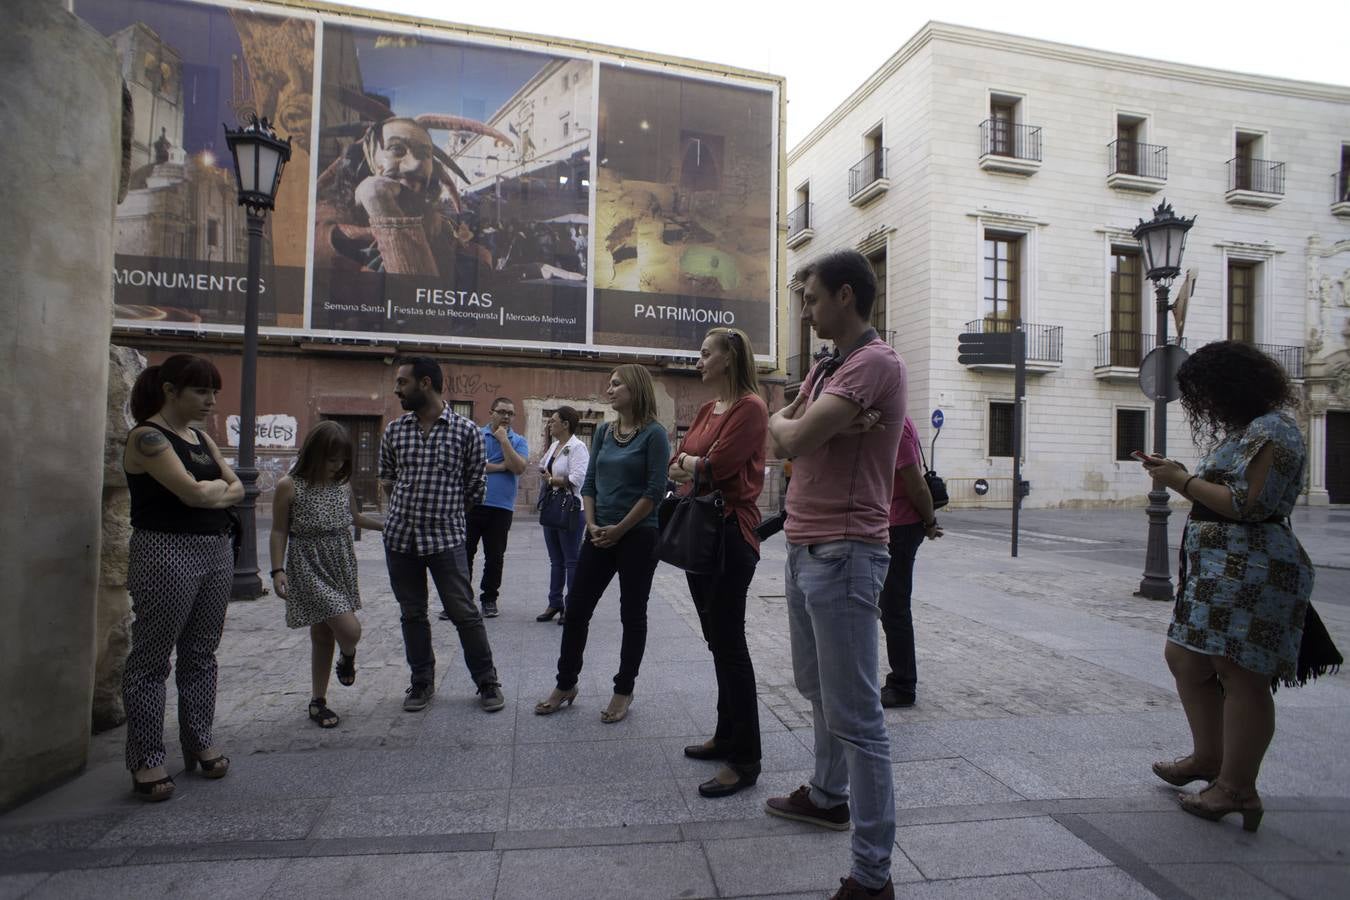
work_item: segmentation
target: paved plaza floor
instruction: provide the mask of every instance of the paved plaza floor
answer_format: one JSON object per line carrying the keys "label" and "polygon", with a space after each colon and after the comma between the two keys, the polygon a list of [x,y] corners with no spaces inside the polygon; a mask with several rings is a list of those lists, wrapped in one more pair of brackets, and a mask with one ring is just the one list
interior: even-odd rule
{"label": "paved plaza floor", "polygon": [[[681,747],[709,736],[715,720],[714,671],[680,572],[659,567],[649,608],[649,641],[630,716],[615,726],[600,722],[618,660],[617,585],[596,610],[577,705],[549,718],[531,712],[551,688],[561,628],[533,620],[544,607],[548,557],[534,517],[519,513],[511,537],[499,618],[486,621],[508,705],[492,715],[478,709],[452,624],[433,620],[438,666],[437,695],[424,713],[401,710],[408,670],[378,534],[359,541],[364,631],[356,685],[329,689],[342,726],[322,731],[307,720],[309,636],[286,628],[277,598],[232,604],[221,650],[216,740],[234,761],[227,779],[211,782],[185,775],[171,753],[177,792],[168,804],[142,804],[130,796],[122,760],[123,728],[95,736],[85,773],[0,818],[0,898],[120,898],[599,898],[826,897],[849,868],[849,835],[767,817],[762,802],[808,781],[812,765],[810,710],[792,685],[783,584],[784,539],[769,540],[748,601],[747,629],[758,680],[765,758],[758,786],[728,799],[706,800],[695,789],[716,767],[683,758]],[[920,698],[914,709],[887,710],[899,818],[892,866],[898,896],[918,898],[1324,898],[1350,895],[1350,672],[1276,695],[1277,733],[1259,783],[1267,814],[1256,834],[1184,816],[1148,764],[1189,751],[1187,730],[1161,651],[1171,605],[1133,598],[1142,567],[1146,524],[1142,510],[1024,512],[1020,556],[1009,558],[1006,511],[955,511],[942,516],[949,536],[920,550],[915,593]],[[1294,524],[1319,569],[1316,604],[1342,650],[1350,645],[1350,510],[1300,510]],[[166,736],[176,735],[172,679]]]}

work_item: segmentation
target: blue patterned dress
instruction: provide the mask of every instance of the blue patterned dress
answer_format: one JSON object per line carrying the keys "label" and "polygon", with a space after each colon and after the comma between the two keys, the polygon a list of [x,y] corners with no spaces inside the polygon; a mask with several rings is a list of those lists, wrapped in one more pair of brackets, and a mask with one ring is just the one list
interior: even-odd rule
{"label": "blue patterned dress", "polygon": [[[1307,454],[1303,439],[1294,420],[1286,413],[1276,411],[1253,420],[1241,433],[1228,436],[1206,456],[1195,472],[1202,480],[1227,486],[1232,490],[1232,509],[1216,511],[1240,518],[1240,522],[1188,522],[1183,545],[1189,571],[1168,632],[1169,640],[1200,653],[1227,658],[1245,669],[1282,680],[1294,678],[1304,619],[1314,579],[1313,565],[1287,523],[1265,521],[1290,514],[1302,489]],[[1248,467],[1267,442],[1275,446],[1271,469],[1250,510],[1242,512],[1249,500]]]}

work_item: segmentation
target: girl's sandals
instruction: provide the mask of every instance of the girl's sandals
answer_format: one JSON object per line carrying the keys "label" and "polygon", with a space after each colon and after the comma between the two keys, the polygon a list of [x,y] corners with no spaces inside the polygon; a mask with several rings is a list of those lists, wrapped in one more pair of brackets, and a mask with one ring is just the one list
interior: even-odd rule
{"label": "girl's sandals", "polygon": [[167,775],[163,778],[151,781],[144,781],[137,779],[133,772],[133,792],[138,798],[147,802],[160,802],[170,799],[175,789],[175,784],[172,778]]}
{"label": "girl's sandals", "polygon": [[1212,821],[1219,821],[1235,811],[1241,814],[1243,831],[1253,832],[1257,830],[1263,816],[1263,807],[1259,796],[1254,790],[1244,795],[1230,789],[1216,781],[1203,791],[1195,794],[1178,794],[1178,803],[1183,810],[1193,815]]}
{"label": "girl's sandals", "polygon": [[1179,758],[1169,763],[1160,761],[1152,764],[1152,772],[1164,781],[1174,786],[1181,787],[1198,780],[1212,782],[1218,778],[1219,773],[1217,767],[1211,772],[1198,765],[1193,755]]}
{"label": "girl's sandals", "polygon": [[578,694],[578,689],[574,687],[567,691],[555,689],[547,699],[536,704],[533,711],[537,715],[550,715],[559,711],[564,705],[571,706]]}
{"label": "girl's sandals", "polygon": [[319,697],[311,700],[308,709],[309,718],[322,728],[334,728],[339,724],[340,718],[337,714],[326,706],[326,698]]}
{"label": "girl's sandals", "polygon": [[633,699],[631,694],[625,695],[615,693],[612,698],[609,705],[601,714],[601,722],[608,724],[614,724],[623,720],[628,714]]}
{"label": "girl's sandals", "polygon": [[349,686],[353,685],[356,677],[355,656],[353,655],[349,656],[339,650],[339,655],[334,669],[336,677],[341,684],[345,686]]}

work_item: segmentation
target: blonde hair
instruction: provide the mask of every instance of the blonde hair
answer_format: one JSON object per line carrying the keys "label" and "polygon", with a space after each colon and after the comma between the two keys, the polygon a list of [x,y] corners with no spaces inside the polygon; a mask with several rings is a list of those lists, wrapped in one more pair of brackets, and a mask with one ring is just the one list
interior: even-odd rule
{"label": "blonde hair", "polygon": [[708,330],[704,338],[716,336],[722,349],[734,356],[731,368],[737,396],[742,396],[749,393],[759,394],[759,384],[755,366],[753,349],[748,335],[740,329],[725,327],[715,327]]}
{"label": "blonde hair", "polygon": [[632,397],[631,415],[637,426],[643,426],[655,420],[656,416],[656,404],[654,382],[649,372],[644,366],[636,364],[625,364],[617,367],[612,373],[629,391]]}

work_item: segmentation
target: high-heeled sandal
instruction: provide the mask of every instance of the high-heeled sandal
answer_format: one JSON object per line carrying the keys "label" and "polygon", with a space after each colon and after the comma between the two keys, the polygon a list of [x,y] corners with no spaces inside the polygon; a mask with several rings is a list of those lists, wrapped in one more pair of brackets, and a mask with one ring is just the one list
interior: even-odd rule
{"label": "high-heeled sandal", "polygon": [[1162,780],[1174,786],[1182,787],[1194,781],[1201,780],[1212,783],[1218,777],[1219,773],[1217,769],[1211,772],[1207,772],[1200,769],[1194,764],[1194,755],[1179,758],[1169,763],[1162,761],[1154,762],[1151,767],[1154,774]]}
{"label": "high-heeled sandal", "polygon": [[225,777],[229,770],[230,759],[222,754],[210,759],[201,759],[195,754],[188,752],[184,747],[185,770],[189,773],[194,773],[200,765],[200,775],[205,778],[212,779],[219,779]]}
{"label": "high-heeled sandal", "polygon": [[[616,693],[611,700],[609,706],[601,712],[601,722],[608,724],[614,724],[622,721],[628,714],[633,698],[633,694],[625,695]],[[622,699],[622,708],[616,711],[614,708],[616,700]]]}
{"label": "high-heeled sandal", "polygon": [[578,689],[574,687],[568,691],[556,692],[561,694],[556,700],[552,700],[552,694],[548,699],[538,702],[534,708],[534,714],[539,715],[550,715],[559,711],[564,705],[571,706],[578,695]]}
{"label": "high-heeled sandal", "polygon": [[[142,781],[137,779],[133,773],[132,778],[134,795],[147,802],[161,802],[171,798],[176,788],[175,783],[171,777],[167,775],[163,778],[152,781]],[[168,789],[159,789],[166,785]]]}
{"label": "high-heeled sandal", "polygon": [[[1259,795],[1254,791],[1245,797],[1216,781],[1203,791],[1195,794],[1178,794],[1178,804],[1187,813],[1212,821],[1219,821],[1229,814],[1236,812],[1242,815],[1242,827],[1244,831],[1256,832],[1263,817],[1263,807]],[[1206,795],[1222,795],[1221,802],[1209,802],[1205,800]]]}
{"label": "high-heeled sandal", "polygon": [[326,706],[326,698],[316,697],[311,700],[308,707],[308,717],[321,727],[326,729],[336,727],[340,721],[340,717],[332,710]]}
{"label": "high-heeled sandal", "polygon": [[334,670],[339,683],[345,686],[349,686],[353,685],[356,678],[355,655],[348,655],[339,651],[339,656]]}

